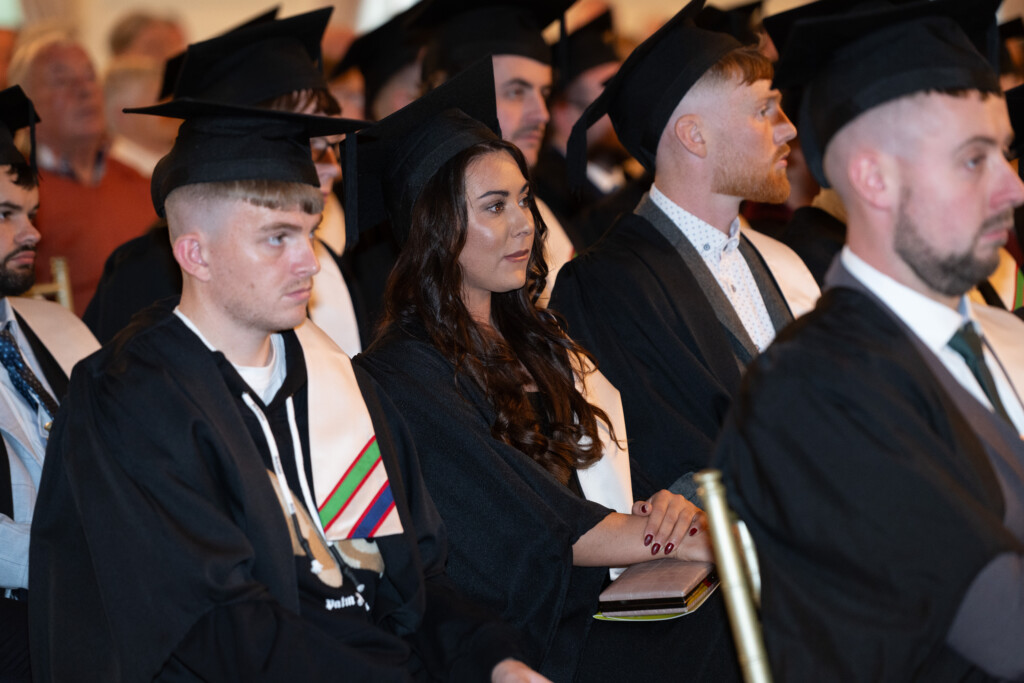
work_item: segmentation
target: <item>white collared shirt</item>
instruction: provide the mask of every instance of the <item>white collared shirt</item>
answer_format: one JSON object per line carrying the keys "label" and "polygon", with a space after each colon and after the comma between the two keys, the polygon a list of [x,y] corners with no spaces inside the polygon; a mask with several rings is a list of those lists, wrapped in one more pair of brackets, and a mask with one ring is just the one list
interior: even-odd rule
{"label": "white collared shirt", "polygon": [[[981,337],[982,331],[972,312],[971,304],[966,296],[961,297],[958,310],[954,310],[896,281],[869,265],[845,246],[840,257],[843,266],[866,287],[887,305],[939,359],[956,380],[980,402],[991,410],[991,403],[961,355],[949,346],[950,339],[965,322],[970,322]],[[995,383],[1000,398],[1017,431],[1024,434],[1024,408],[990,347],[984,343],[984,358]]]}
{"label": "white collared shirt", "polygon": [[753,343],[762,351],[772,342],[775,336],[775,330],[760,291],[746,261],[739,251],[740,235],[740,222],[738,217],[731,223],[728,237],[719,230],[680,207],[660,191],[656,186],[652,185],[650,195],[652,202],[668,216],[699,253],[733,307]]}
{"label": "white collared shirt", "polygon": [[[12,421],[0,425],[4,446],[8,453],[7,462],[0,462],[0,466],[10,467],[11,488],[14,519],[0,515],[0,588],[28,588],[28,555],[31,523],[42,470],[48,434],[43,425],[51,419],[41,407],[34,411],[14,386],[6,369],[0,364],[0,399],[5,420]],[[9,329],[20,347],[23,358],[47,391],[53,393],[20,327],[6,298],[0,298],[0,328]]]}
{"label": "white collared shirt", "polygon": [[[284,340],[280,333],[271,334],[271,343],[270,356],[265,366],[243,366],[232,363],[232,365],[242,378],[257,395],[265,405],[269,404],[283,384],[287,374],[285,356]],[[173,311],[182,321],[203,343],[209,350],[215,352],[219,350],[206,338],[192,320],[177,307]]]}

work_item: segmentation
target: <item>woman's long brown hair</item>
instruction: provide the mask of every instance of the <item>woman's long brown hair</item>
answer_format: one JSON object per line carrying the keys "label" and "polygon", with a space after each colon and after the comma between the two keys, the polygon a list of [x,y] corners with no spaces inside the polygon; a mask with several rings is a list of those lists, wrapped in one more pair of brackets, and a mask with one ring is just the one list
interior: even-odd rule
{"label": "woman's long brown hair", "polygon": [[[423,328],[432,344],[454,365],[456,386],[464,376],[480,386],[497,413],[491,428],[492,436],[522,451],[562,482],[567,484],[574,469],[586,468],[602,456],[597,420],[611,426],[605,412],[589,403],[576,388],[573,367],[585,368],[584,358],[593,363],[591,355],[566,336],[555,314],[534,304],[544,288],[547,272],[542,248],[547,230],[532,199],[530,205],[536,230],[525,286],[508,292],[491,294],[491,314],[495,330],[475,323],[462,299],[463,274],[458,260],[466,240],[468,220],[465,179],[470,162],[486,154],[509,153],[527,179],[527,166],[519,149],[505,141],[482,142],[460,153],[440,168],[425,186],[414,206],[409,237],[388,280],[378,340],[404,330]],[[545,400],[546,420],[534,413],[524,388],[533,383]],[[547,421],[551,438],[542,433],[539,424]]]}

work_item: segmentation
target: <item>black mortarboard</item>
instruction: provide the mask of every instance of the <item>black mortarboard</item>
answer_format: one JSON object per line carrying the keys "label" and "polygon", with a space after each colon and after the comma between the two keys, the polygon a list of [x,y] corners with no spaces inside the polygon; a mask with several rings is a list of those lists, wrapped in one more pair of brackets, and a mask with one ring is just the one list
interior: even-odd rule
{"label": "black mortarboard", "polygon": [[25,163],[26,159],[15,145],[14,140],[15,133],[22,128],[29,127],[32,131],[31,137],[30,162],[31,169],[35,170],[35,148],[34,131],[35,123],[40,121],[31,102],[19,85],[15,85],[0,91],[0,139],[0,166]]}
{"label": "black mortarboard", "polygon": [[1024,20],[1019,16],[1000,24],[998,28],[999,32],[999,37],[1001,42],[1014,38],[1024,38]]}
{"label": "black mortarboard", "polygon": [[577,187],[585,176],[587,129],[607,113],[621,143],[649,172],[654,170],[656,150],[664,129],[672,113],[683,97],[705,72],[728,52],[742,45],[730,35],[697,28],[692,20],[703,7],[705,0],[692,0],[654,34],[634,49],[615,75],[606,84],[602,93],[584,112],[574,127],[568,145],[569,179]]}
{"label": "black mortarboard", "polygon": [[[165,100],[173,95],[178,81],[187,50],[171,57],[166,61],[158,101]],[[221,34],[225,35],[260,24],[275,21],[280,8],[277,6]]]}
{"label": "black mortarboard", "polygon": [[190,45],[187,49],[173,93],[175,98],[188,98],[242,105],[255,105],[291,92],[326,87],[320,65],[322,37],[332,11],[331,6],[281,20],[251,22],[247,25],[211,39]]}
{"label": "black mortarboard", "polygon": [[[389,219],[393,234],[403,244],[409,232],[412,209],[424,186],[440,167],[460,152],[480,142],[500,139],[500,130],[496,114],[493,72],[490,58],[477,63],[409,105],[345,140],[342,159],[346,192],[346,224],[351,229],[366,230]],[[353,162],[353,142],[358,149],[358,160]]]}
{"label": "black mortarboard", "polygon": [[364,78],[364,94],[367,112],[371,111],[373,102],[382,87],[397,73],[408,65],[416,61],[420,50],[426,40],[426,33],[408,26],[409,15],[417,8],[413,7],[397,15],[377,28],[362,35],[354,40],[339,63],[333,68],[329,77],[331,81],[353,68],[358,68]]}
{"label": "black mortarboard", "polygon": [[519,55],[544,63],[550,63],[551,51],[542,34],[544,29],[563,14],[575,0],[423,0],[410,18],[412,25],[432,31],[424,58],[424,74],[430,74],[438,70],[447,70],[474,63],[484,57],[496,55]]}
{"label": "black mortarboard", "polygon": [[552,48],[555,61],[558,65],[558,88],[567,87],[570,83],[587,70],[604,64],[621,61],[616,49],[616,42],[611,11],[606,11],[576,30],[561,38]]}
{"label": "black mortarboard", "polygon": [[761,5],[760,0],[756,2],[745,4],[725,10],[712,6],[705,6],[697,16],[695,22],[698,27],[730,34],[742,43],[747,44],[754,44],[758,42],[758,35],[753,31],[752,20],[753,14]]}
{"label": "black mortarboard", "polygon": [[319,181],[310,146],[310,138],[346,134],[365,126],[368,122],[332,117],[307,115],[275,110],[220,104],[183,98],[155,106],[124,110],[129,113],[155,115],[184,119],[173,147],[158,163],[152,175],[151,192],[157,215],[164,216],[164,199],[176,188],[190,184],[244,180],[268,180],[303,183],[319,187]]}
{"label": "black mortarboard", "polygon": [[[826,16],[805,16],[798,7],[776,69],[776,87],[804,87],[798,121],[803,151],[812,174],[823,187],[829,186],[824,176],[823,155],[828,143],[839,130],[861,114],[884,103],[921,91],[959,89],[1000,92],[996,68],[999,44],[994,11],[1001,0],[939,0],[897,3],[890,0],[848,0],[834,3],[838,10]],[[770,17],[765,26],[772,32]]]}

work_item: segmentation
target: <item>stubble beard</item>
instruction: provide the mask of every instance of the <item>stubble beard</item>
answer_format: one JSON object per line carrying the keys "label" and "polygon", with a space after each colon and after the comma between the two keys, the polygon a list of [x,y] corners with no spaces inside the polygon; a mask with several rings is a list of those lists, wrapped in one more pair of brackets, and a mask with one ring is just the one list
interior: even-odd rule
{"label": "stubble beard", "polygon": [[980,237],[991,228],[1012,221],[1012,210],[1008,210],[987,219],[979,226],[969,246],[961,252],[943,256],[936,253],[923,237],[917,223],[906,213],[911,194],[910,188],[904,188],[901,192],[894,237],[894,248],[897,254],[924,284],[939,294],[950,297],[961,296],[991,275],[997,268],[999,261],[999,249],[994,249],[990,258],[979,257],[976,252]]}
{"label": "stubble beard", "polygon": [[34,267],[18,269],[9,268],[9,261],[27,251],[34,251],[34,247],[21,247],[8,254],[0,265],[0,296],[17,296],[23,294],[35,284],[35,272]]}
{"label": "stubble beard", "polygon": [[775,164],[788,149],[779,151],[773,158],[767,172],[761,171],[759,166],[750,165],[749,160],[741,159],[740,155],[732,156],[714,168],[713,185],[714,193],[737,197],[751,201],[769,204],[780,204],[786,201],[790,193],[790,186],[785,167],[776,168]]}

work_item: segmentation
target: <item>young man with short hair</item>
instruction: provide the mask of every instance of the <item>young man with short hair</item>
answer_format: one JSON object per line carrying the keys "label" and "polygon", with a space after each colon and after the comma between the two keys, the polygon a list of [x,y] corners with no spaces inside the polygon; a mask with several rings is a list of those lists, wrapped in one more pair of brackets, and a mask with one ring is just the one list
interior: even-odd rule
{"label": "young man with short hair", "polygon": [[[849,4],[820,17],[793,10],[793,27],[779,63],[779,81],[806,87],[801,122],[809,166],[824,186],[834,186],[849,214],[846,245],[826,277],[826,290],[815,310],[784,332],[750,368],[714,458],[726,477],[732,503],[750,530],[760,555],[763,595],[760,612],[772,671],[778,680],[910,681],[1024,680],[1024,448],[1024,407],[994,347],[986,341],[966,292],[991,273],[1013,224],[1013,209],[1024,201],[1024,185],[1005,159],[1013,136],[994,64],[996,0],[943,0],[934,2]],[[1009,312],[992,310],[1017,329],[1015,339],[1024,338],[1024,325]]]}
{"label": "young man with short hair", "polygon": [[402,420],[343,352],[305,318],[313,277],[318,270],[313,238],[324,203],[309,146],[310,138],[353,131],[353,121],[179,101],[145,111],[186,118],[173,151],[159,163],[153,178],[154,205],[167,216],[175,257],[183,273],[182,298],[174,311],[155,306],[142,314],[119,338],[79,366],[70,389],[69,409],[56,426],[40,496],[47,512],[36,520],[32,573],[41,597],[31,605],[33,657],[38,680],[376,680],[540,680],[515,658],[514,635],[461,599],[444,575],[444,529],[423,484]]}
{"label": "young man with short hair", "polygon": [[566,265],[558,278],[550,305],[567,320],[569,334],[594,354],[602,371],[621,392],[632,455],[655,489],[670,488],[691,498],[696,492],[689,475],[706,465],[722,422],[746,366],[795,315],[809,309],[818,289],[797,256],[774,240],[742,229],[738,210],[743,199],[777,202],[787,197],[786,158],[795,129],[780,107],[780,94],[771,86],[772,66],[754,47],[744,47],[729,35],[696,28],[691,21],[704,2],[694,0],[648,40],[636,48],[575,126],[569,145],[569,173],[583,177],[586,129],[608,114],[624,147],[654,175],[653,187],[632,212],[621,217],[595,247]]}

